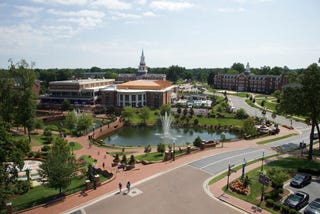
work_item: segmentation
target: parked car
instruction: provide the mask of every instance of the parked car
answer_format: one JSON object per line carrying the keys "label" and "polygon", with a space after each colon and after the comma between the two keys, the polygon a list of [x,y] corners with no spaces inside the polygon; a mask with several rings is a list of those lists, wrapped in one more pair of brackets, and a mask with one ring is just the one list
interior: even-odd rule
{"label": "parked car", "polygon": [[308,204],[309,198],[309,194],[306,193],[301,191],[297,191],[296,193],[292,194],[291,194],[285,199],[284,204],[285,205],[289,207],[294,209],[299,210]]}
{"label": "parked car", "polygon": [[305,174],[296,174],[292,179],[290,183],[291,186],[301,188],[307,185],[308,184],[310,184],[312,179],[311,175]]}
{"label": "parked car", "polygon": [[312,201],[304,211],[304,214],[320,214],[320,198],[317,198],[313,201]]}

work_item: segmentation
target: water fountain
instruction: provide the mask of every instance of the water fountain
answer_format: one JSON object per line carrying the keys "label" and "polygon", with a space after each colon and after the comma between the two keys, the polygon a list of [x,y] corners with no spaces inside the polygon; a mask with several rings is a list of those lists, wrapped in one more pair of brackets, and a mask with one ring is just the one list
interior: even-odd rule
{"label": "water fountain", "polygon": [[171,139],[170,132],[170,128],[173,121],[172,117],[171,117],[166,111],[164,115],[160,115],[161,123],[162,123],[163,135],[164,139],[168,140]]}

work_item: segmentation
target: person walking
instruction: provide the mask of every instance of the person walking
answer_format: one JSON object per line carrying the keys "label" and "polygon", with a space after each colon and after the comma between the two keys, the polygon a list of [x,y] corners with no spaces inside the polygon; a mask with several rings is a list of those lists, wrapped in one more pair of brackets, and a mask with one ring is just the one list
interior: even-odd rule
{"label": "person walking", "polygon": [[130,190],[131,185],[130,181],[128,181],[126,186],[129,194]]}
{"label": "person walking", "polygon": [[122,183],[120,181],[118,185],[119,185],[119,191],[121,194],[122,187]]}
{"label": "person walking", "polygon": [[105,164],[104,161],[102,165],[103,169],[105,168]]}

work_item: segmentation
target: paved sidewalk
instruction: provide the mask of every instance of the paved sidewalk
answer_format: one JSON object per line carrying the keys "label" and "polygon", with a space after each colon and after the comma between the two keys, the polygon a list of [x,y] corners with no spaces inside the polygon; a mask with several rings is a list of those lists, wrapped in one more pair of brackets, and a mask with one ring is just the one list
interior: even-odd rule
{"label": "paved sidewalk", "polygon": [[[232,196],[224,192],[222,189],[227,183],[227,177],[224,177],[224,178],[215,183],[210,186],[209,185],[209,189],[214,196],[215,197],[220,200],[226,203],[236,207],[241,210],[248,213],[259,213],[264,214],[271,213],[258,207],[248,202],[242,200],[238,198]],[[260,161],[253,164],[246,166],[246,170],[247,172],[262,166]],[[237,170],[237,172],[230,175],[230,182],[240,177],[242,173],[242,170]],[[282,155],[265,160],[265,163],[285,157],[289,156],[287,155]]]}

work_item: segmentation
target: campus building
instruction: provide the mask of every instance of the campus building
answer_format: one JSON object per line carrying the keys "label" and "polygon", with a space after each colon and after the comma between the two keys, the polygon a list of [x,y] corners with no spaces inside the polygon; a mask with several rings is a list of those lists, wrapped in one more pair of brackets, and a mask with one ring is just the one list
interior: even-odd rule
{"label": "campus building", "polygon": [[76,80],[54,81],[49,83],[49,93],[44,95],[40,95],[40,102],[43,104],[61,104],[65,100],[69,100],[71,104],[78,105],[76,104],[83,105],[92,105],[96,103],[100,95],[100,89],[104,88],[114,83],[115,79],[82,79],[80,80]]}
{"label": "campus building", "polygon": [[176,93],[177,87],[170,82],[162,80],[135,80],[101,89],[101,101],[102,105],[109,106],[123,107],[127,106],[138,107],[148,106],[149,108],[154,109],[159,108],[161,105],[173,103],[172,102],[176,97]]}
{"label": "campus building", "polygon": [[269,94],[274,92],[276,90],[281,90],[288,82],[286,75],[259,75],[251,74],[249,64],[248,62],[245,72],[236,75],[234,74],[218,74],[214,76],[214,88],[217,89],[229,90],[238,91],[242,91],[253,92]]}
{"label": "campus building", "polygon": [[145,58],[143,50],[140,58],[140,63],[138,67],[137,72],[134,74],[119,74],[117,80],[117,81],[124,82],[136,80],[166,80],[166,75],[164,74],[150,74],[148,73],[148,69],[145,62]]}

